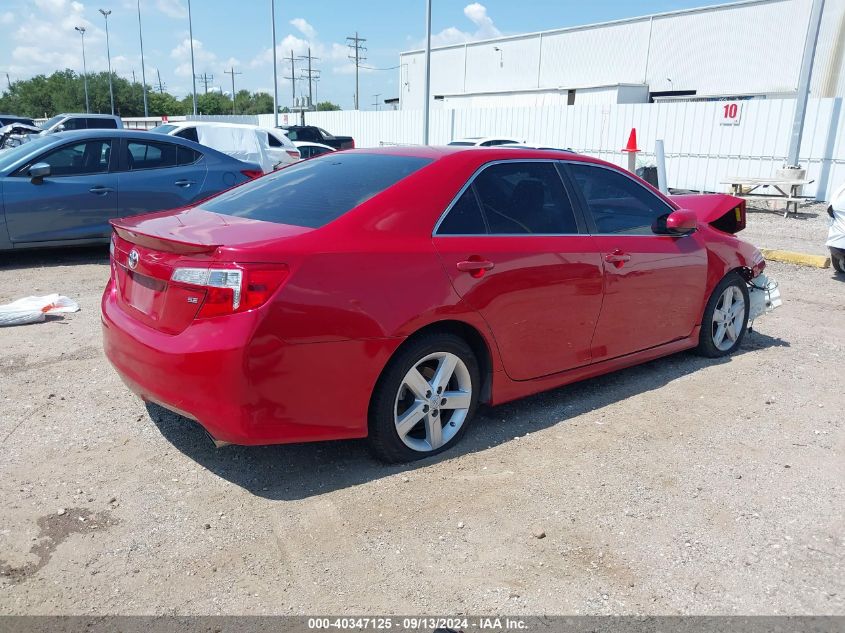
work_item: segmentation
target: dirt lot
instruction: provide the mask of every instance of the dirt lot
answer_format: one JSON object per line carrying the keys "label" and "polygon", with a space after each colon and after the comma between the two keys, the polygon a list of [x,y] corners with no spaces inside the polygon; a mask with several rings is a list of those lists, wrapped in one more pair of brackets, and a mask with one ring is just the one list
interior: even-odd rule
{"label": "dirt lot", "polygon": [[[83,311],[48,323],[0,330],[0,500],[0,612],[20,614],[433,613],[845,614],[845,475],[842,380],[845,283],[826,270],[770,264],[768,273],[781,282],[785,306],[760,322],[737,356],[718,363],[685,353],[483,412],[461,446],[438,458],[407,467],[387,467],[371,460],[361,442],[216,450],[195,425],[157,408],[146,409],[121,383],[101,353],[98,301],[108,273],[105,249],[0,256],[0,303],[31,293],[58,291],[78,299]],[[773,215],[759,221],[796,231],[799,225]],[[763,231],[753,217],[750,235]]]}

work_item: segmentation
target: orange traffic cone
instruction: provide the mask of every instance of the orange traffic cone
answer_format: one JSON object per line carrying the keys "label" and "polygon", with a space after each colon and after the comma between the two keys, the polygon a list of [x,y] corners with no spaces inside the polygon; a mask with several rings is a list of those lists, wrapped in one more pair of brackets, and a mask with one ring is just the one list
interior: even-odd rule
{"label": "orange traffic cone", "polygon": [[638,152],[640,151],[637,146],[637,141],[636,128],[632,128],[629,137],[626,147],[620,151],[627,152]]}

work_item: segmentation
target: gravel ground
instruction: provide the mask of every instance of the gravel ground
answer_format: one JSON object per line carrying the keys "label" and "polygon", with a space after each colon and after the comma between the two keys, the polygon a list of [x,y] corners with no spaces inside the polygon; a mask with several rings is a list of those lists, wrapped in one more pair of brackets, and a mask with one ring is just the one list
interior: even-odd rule
{"label": "gravel ground", "polygon": [[761,248],[779,249],[817,255],[829,255],[828,249],[825,245],[827,238],[829,217],[826,211],[829,203],[801,204],[797,216],[792,214],[787,218],[783,217],[783,203],[773,201],[766,206],[766,202],[754,201],[749,204],[747,216],[747,227],[742,234],[743,238]]}
{"label": "gravel ground", "polygon": [[[781,283],[785,306],[760,321],[737,355],[718,362],[684,353],[482,412],[462,444],[447,454],[408,467],[384,466],[371,460],[361,441],[275,447],[215,449],[195,425],[152,406],[148,409],[124,387],[101,354],[98,301],[109,271],[104,249],[0,255],[0,304],[25,294],[58,291],[78,299],[83,311],[47,323],[0,330],[0,500],[0,612],[8,614],[478,613],[547,614],[845,614],[845,472],[841,377],[845,283],[826,270],[770,264],[767,272]],[[748,235],[764,224],[806,228],[815,218],[797,220],[753,215]]]}

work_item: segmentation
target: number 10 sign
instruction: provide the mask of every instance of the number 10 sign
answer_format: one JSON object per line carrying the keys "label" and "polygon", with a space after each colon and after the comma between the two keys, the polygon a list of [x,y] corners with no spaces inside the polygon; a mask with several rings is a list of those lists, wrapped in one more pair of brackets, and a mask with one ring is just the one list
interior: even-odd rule
{"label": "number 10 sign", "polygon": [[738,125],[740,122],[742,108],[742,104],[737,102],[722,102],[718,113],[721,125]]}

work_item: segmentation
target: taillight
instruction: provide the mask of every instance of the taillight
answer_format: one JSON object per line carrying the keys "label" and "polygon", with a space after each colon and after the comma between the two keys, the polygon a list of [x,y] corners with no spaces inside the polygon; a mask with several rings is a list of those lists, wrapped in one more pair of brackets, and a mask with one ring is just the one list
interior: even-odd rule
{"label": "taillight", "polygon": [[251,179],[255,179],[263,175],[265,173],[261,170],[241,170],[241,173],[245,176]]}
{"label": "taillight", "polygon": [[286,151],[289,156],[297,160],[301,158],[301,155],[299,150],[295,149],[288,149]]}
{"label": "taillight", "polygon": [[288,275],[288,268],[283,265],[270,265],[238,264],[231,267],[206,269],[202,268],[176,268],[171,275],[171,282],[186,285],[206,288],[206,295],[195,318],[206,318],[242,312],[256,308],[267,302],[280,286]]}
{"label": "taillight", "polygon": [[351,145],[350,149],[355,149],[355,142],[353,138],[351,141]]}

